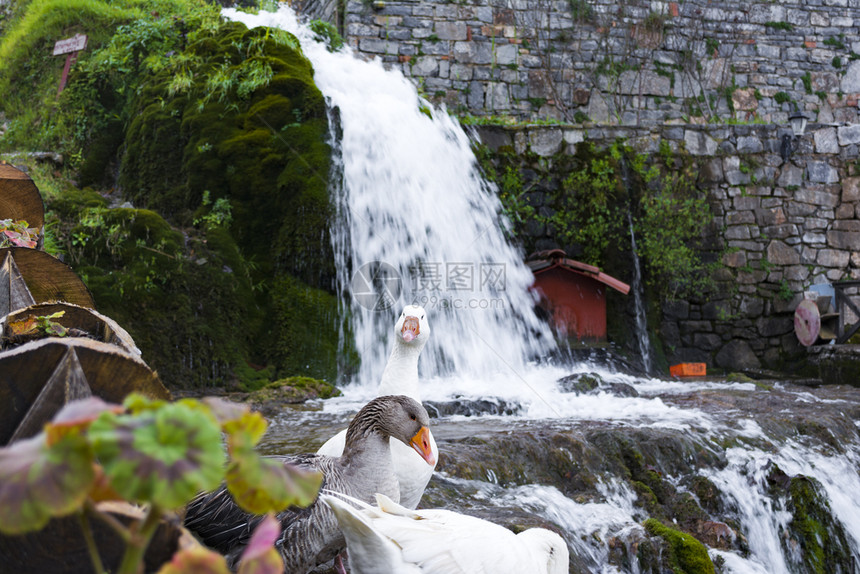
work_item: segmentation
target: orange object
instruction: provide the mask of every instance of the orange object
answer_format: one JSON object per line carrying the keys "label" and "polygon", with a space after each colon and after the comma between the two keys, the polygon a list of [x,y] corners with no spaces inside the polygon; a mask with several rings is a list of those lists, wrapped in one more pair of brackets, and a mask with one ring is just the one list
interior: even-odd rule
{"label": "orange object", "polygon": [[670,366],[670,373],[673,377],[696,376],[706,376],[706,363],[682,363],[676,365]]}

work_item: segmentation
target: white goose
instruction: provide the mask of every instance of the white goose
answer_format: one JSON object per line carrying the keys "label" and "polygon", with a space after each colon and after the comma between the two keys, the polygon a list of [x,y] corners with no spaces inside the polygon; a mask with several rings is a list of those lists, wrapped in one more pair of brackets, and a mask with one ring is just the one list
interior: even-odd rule
{"label": "white goose", "polygon": [[[406,395],[421,403],[418,387],[418,359],[422,349],[429,338],[430,330],[426,312],[422,307],[415,305],[408,305],[404,309],[395,325],[395,341],[378,387],[377,396],[392,395]],[[400,483],[400,504],[408,508],[416,508],[436,466],[431,466],[414,451],[399,441],[391,440],[391,449],[395,471]],[[343,451],[346,433],[345,429],[331,438],[318,449],[317,453],[332,456],[340,456]],[[438,448],[431,432],[430,439],[431,451],[438,462]]]}
{"label": "white goose", "polygon": [[393,502],[382,494],[376,494],[378,508],[352,498],[323,492],[320,497],[333,510],[346,540],[350,569],[353,574],[562,574],[569,570],[569,550],[563,538],[554,532],[541,528],[530,528],[518,534],[492,522],[442,509],[409,510]]}

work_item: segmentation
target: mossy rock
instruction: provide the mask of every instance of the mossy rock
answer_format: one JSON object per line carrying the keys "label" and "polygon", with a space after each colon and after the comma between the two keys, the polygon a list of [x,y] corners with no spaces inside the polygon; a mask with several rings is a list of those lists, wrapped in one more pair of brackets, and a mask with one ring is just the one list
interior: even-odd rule
{"label": "mossy rock", "polygon": [[[787,556],[795,557],[802,565],[803,571],[818,574],[842,572],[855,572],[855,563],[845,530],[840,521],[834,518],[830,506],[819,482],[813,478],[800,475],[790,478],[788,485],[789,498],[788,509],[791,513],[792,517],[780,539],[784,545]],[[799,546],[800,552],[795,551]]]}
{"label": "mossy rock", "polygon": [[[315,287],[332,288],[334,273],[327,228],[330,214],[328,187],[330,156],[325,101],[313,81],[313,70],[292,36],[260,28],[249,30],[241,23],[228,23],[215,34],[190,45],[184,55],[195,63],[195,84],[185,92],[172,93],[174,70],[168,68],[154,75],[141,91],[137,112],[127,131],[120,183],[133,201],[158,211],[177,224],[190,225],[200,213],[205,191],[213,201],[223,198],[229,200],[233,219],[230,230],[246,259],[253,260],[262,273],[284,271]],[[250,82],[254,73],[270,75],[268,81]]]}
{"label": "mossy rock", "polygon": [[667,559],[669,567],[678,574],[714,574],[715,568],[704,545],[692,536],[666,526],[656,519],[650,518],[644,522],[644,527],[649,534],[663,538],[668,544],[669,551]]}
{"label": "mossy rock", "polygon": [[326,399],[342,395],[341,391],[335,386],[325,381],[303,376],[294,376],[274,381],[261,389],[250,393],[248,400],[259,403],[268,402],[299,403],[313,398]]}

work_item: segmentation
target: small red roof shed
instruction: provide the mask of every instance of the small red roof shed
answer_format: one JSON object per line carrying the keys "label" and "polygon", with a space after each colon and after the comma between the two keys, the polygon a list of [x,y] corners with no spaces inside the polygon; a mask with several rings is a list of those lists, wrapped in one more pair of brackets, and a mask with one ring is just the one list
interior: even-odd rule
{"label": "small red roof shed", "polygon": [[540,306],[549,313],[551,322],[557,333],[563,336],[573,337],[582,342],[598,342],[606,340],[606,285],[626,295],[630,289],[628,285],[602,272],[596,267],[567,258],[564,250],[557,249],[533,253],[526,262],[536,277],[532,288],[540,294]]}

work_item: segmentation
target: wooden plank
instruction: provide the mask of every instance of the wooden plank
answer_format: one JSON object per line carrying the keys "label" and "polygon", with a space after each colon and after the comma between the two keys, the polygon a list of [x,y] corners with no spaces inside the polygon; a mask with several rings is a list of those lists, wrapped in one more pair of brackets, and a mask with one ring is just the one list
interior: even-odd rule
{"label": "wooden plank", "polygon": [[15,221],[25,220],[29,226],[44,229],[44,205],[42,197],[36,185],[26,173],[8,164],[0,164],[0,219],[11,219]]}
{"label": "wooden plank", "polygon": [[52,55],[56,56],[80,51],[86,49],[88,37],[82,34],[76,34],[75,36],[57,41],[54,46]]}
{"label": "wooden plank", "polygon": [[[0,350],[4,349],[3,340],[9,336],[5,326],[10,323],[23,320],[31,316],[48,316],[63,310],[64,315],[54,321],[69,329],[76,329],[86,332],[94,339],[119,346],[131,354],[140,355],[140,351],[135,344],[130,334],[109,317],[102,315],[95,310],[64,302],[48,302],[35,304],[11,313],[4,320],[3,330],[0,334]],[[5,348],[9,347],[8,343]]]}
{"label": "wooden plank", "polygon": [[33,305],[35,301],[11,253],[7,253],[4,257],[1,253],[0,258],[3,261],[0,265],[0,317],[5,316],[18,309]]}
{"label": "wooden plank", "polygon": [[57,366],[10,439],[9,443],[37,435],[62,407],[70,401],[90,397],[92,393],[81,365],[73,348],[69,348]]}
{"label": "wooden plank", "polygon": [[73,348],[93,394],[109,402],[121,403],[128,394],[136,391],[152,398],[170,400],[170,394],[161,382],[157,374],[148,367],[138,355],[132,354],[115,345],[84,338],[61,338],[53,337],[30,342],[15,348],[0,352],[0,444],[5,444],[11,437],[69,349]]}
{"label": "wooden plank", "polygon": [[95,308],[95,304],[91,294],[85,285],[78,276],[69,266],[50,255],[42,251],[20,247],[7,247],[0,250],[0,260],[5,259],[8,254],[12,255],[17,266],[35,303],[54,301],[63,301],[84,307]]}

